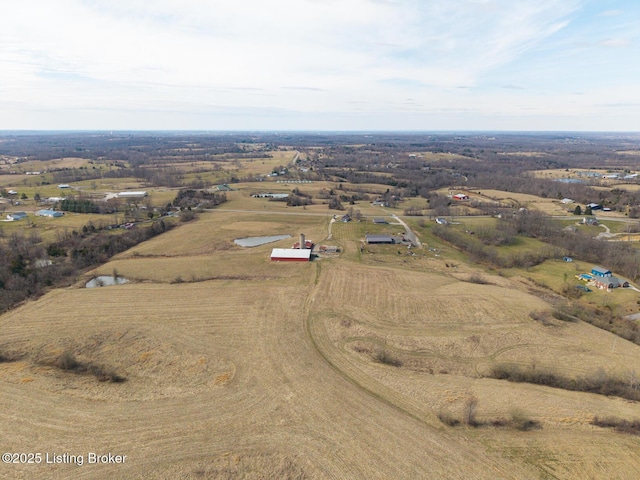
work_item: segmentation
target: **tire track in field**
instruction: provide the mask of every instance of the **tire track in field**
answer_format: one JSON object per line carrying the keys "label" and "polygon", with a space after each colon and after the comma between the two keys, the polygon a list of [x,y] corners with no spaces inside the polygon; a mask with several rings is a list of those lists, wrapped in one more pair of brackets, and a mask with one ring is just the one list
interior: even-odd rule
{"label": "tire track in field", "polygon": [[[433,415],[427,413],[422,406],[396,391],[382,385],[360,370],[352,363],[344,357],[336,346],[332,344],[322,322],[322,318],[314,314],[313,309],[315,299],[319,289],[317,285],[305,303],[305,317],[304,322],[307,337],[316,351],[338,375],[382,404],[403,415],[422,426],[429,433],[430,440],[423,444],[423,448],[432,456],[437,457],[440,465],[451,465],[450,472],[463,465],[468,466],[468,457],[463,458],[456,458],[455,451],[462,451],[452,446],[458,443],[457,439],[442,429],[434,427],[440,423]],[[472,473],[474,478],[495,478],[497,473],[504,478],[518,478],[518,474],[513,473],[520,469],[514,465],[507,466],[510,462],[505,463],[491,459],[483,453],[477,452],[470,455],[475,460],[470,463],[477,464]],[[464,447],[468,452],[476,448],[481,451],[483,447],[477,446],[470,446],[467,442]],[[457,463],[457,467],[452,466]]]}

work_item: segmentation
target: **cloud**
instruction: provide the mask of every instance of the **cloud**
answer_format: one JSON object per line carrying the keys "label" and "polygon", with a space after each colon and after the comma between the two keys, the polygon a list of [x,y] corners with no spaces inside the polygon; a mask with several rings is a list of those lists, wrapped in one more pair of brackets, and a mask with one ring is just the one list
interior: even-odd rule
{"label": "cloud", "polygon": [[624,13],[622,10],[615,10],[611,9],[613,10],[607,10],[600,13],[599,16],[604,17],[611,17],[618,16]]}
{"label": "cloud", "polygon": [[600,41],[598,44],[601,46],[608,47],[626,47],[630,45],[630,40],[626,38],[611,38]]}
{"label": "cloud", "polygon": [[[359,0],[171,0],[32,0],[28,2],[1,2],[0,11],[4,26],[0,31],[0,111],[7,102],[57,112],[105,108],[129,112],[191,112],[199,118],[241,112],[266,112],[347,115],[351,110],[390,117],[395,112],[427,105],[434,111],[461,112],[491,112],[494,104],[502,112],[528,108],[535,104],[528,81],[535,72],[527,71],[536,54],[562,45],[555,40],[575,27],[575,17],[588,0]],[[600,30],[589,38],[604,38],[599,47],[634,47],[629,31]],[[555,63],[546,76],[552,78],[554,71],[572,68],[569,60]],[[487,93],[486,80],[493,77],[493,90],[506,98]],[[560,94],[548,108],[561,109],[564,101]],[[518,61],[526,65],[519,71],[508,69]],[[570,60],[574,52],[563,49],[559,54]],[[495,75],[506,70],[512,74],[504,79]],[[613,9],[600,15],[614,16]],[[522,103],[513,101],[522,94]]]}
{"label": "cloud", "polygon": [[289,90],[297,90],[302,91],[319,92],[324,91],[324,89],[320,88],[305,86],[283,86],[282,89]]}

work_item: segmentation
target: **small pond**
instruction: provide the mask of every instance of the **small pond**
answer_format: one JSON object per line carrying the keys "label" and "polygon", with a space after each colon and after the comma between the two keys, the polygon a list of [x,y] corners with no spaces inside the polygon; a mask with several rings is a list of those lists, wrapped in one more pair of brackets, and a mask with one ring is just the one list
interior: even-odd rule
{"label": "small pond", "polygon": [[262,245],[293,237],[290,235],[275,235],[273,236],[249,237],[245,238],[235,239],[234,243],[242,247],[253,247]]}
{"label": "small pond", "polygon": [[129,282],[129,280],[125,278],[120,276],[116,277],[104,275],[105,276],[99,276],[94,278],[90,281],[86,283],[85,287],[88,288],[107,286],[124,284]]}
{"label": "small pond", "polygon": [[579,179],[569,178],[559,178],[555,180],[558,182],[570,184],[579,184],[584,183],[584,181]]}

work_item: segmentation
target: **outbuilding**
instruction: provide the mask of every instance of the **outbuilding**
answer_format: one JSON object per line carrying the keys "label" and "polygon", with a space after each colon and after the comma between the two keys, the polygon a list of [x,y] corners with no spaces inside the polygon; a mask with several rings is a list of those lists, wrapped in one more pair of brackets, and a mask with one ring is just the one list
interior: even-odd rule
{"label": "outbuilding", "polygon": [[20,220],[27,217],[27,213],[25,212],[15,212],[7,215],[7,220],[14,221]]}
{"label": "outbuilding", "polygon": [[596,266],[595,265],[592,269],[591,274],[597,277],[608,277],[612,275],[611,271],[602,267]]}
{"label": "outbuilding", "polygon": [[44,210],[40,210],[35,214],[38,216],[53,218],[63,217],[63,213],[59,211],[56,211],[48,209],[42,209]]}
{"label": "outbuilding", "polygon": [[119,192],[117,195],[118,198],[141,199],[148,196],[148,193],[145,191],[126,191],[124,192]]}
{"label": "outbuilding", "polygon": [[469,196],[465,194],[460,193],[458,194],[453,195],[453,199],[457,201],[460,201],[469,200]]}
{"label": "outbuilding", "polygon": [[293,249],[273,248],[270,259],[273,261],[310,261],[311,253],[311,249]]}
{"label": "outbuilding", "polygon": [[367,244],[392,244],[396,243],[394,237],[387,235],[374,234],[370,234],[365,236],[365,240]]}

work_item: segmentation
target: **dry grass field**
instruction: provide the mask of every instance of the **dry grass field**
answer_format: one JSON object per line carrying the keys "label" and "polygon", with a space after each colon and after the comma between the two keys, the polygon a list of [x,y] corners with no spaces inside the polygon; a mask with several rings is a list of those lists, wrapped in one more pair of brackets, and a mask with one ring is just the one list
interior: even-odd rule
{"label": "dry grass field", "polygon": [[[359,239],[374,227],[402,230],[398,224],[380,227],[367,222],[332,223],[332,242],[343,250],[334,258],[319,258],[310,263],[271,262],[268,257],[272,247],[288,247],[300,232],[319,243],[328,236],[329,217],[326,205],[304,210],[251,198],[240,190],[222,207],[121,254],[89,273],[73,288],[55,290],[0,317],[0,440],[5,451],[86,455],[90,452],[128,455],[123,465],[1,465],[0,478],[138,478],[142,479],[199,478],[385,478],[510,479],[535,478],[633,478],[640,469],[639,438],[590,425],[595,415],[640,418],[640,404],[618,398],[485,378],[493,365],[507,363],[556,371],[572,378],[603,370],[613,375],[640,372],[640,347],[584,323],[538,322],[529,314],[552,309],[526,280],[481,274],[485,284],[469,282],[475,270],[462,264],[453,268],[425,248],[413,256],[397,253],[397,246],[359,252]],[[448,427],[437,418],[445,414],[460,418],[470,397],[477,398],[477,418],[481,423],[512,416],[516,411],[540,423],[542,428],[526,432],[504,426]],[[291,233],[293,238],[254,248],[237,247],[233,238]],[[114,271],[132,281],[123,285],[90,289],[81,287],[94,274],[112,275]],[[64,359],[69,356],[93,369],[64,370]],[[99,381],[94,370],[118,377],[122,382]]]}

